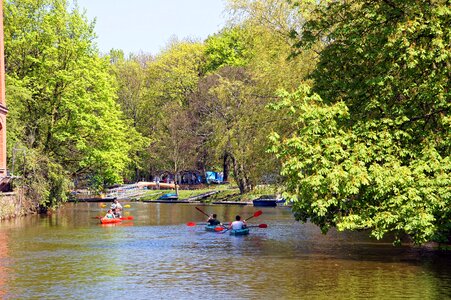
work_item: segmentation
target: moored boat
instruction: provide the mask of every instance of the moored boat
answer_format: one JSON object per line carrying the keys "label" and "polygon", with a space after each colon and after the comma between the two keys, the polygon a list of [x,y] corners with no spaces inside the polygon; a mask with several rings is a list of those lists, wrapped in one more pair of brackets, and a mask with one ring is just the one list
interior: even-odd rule
{"label": "moored boat", "polygon": [[276,207],[277,205],[277,200],[273,199],[257,199],[253,200],[253,206],[266,207]]}
{"label": "moored boat", "polygon": [[249,233],[249,228],[244,228],[242,229],[234,229],[230,230],[230,235],[248,235]]}
{"label": "moored boat", "polygon": [[275,207],[279,205],[283,205],[283,204],[285,201],[285,199],[280,199],[275,196],[271,195],[265,195],[253,200],[253,206],[270,207]]}
{"label": "moored boat", "polygon": [[178,200],[178,195],[173,193],[167,193],[169,194],[165,194],[159,197],[157,200]]}

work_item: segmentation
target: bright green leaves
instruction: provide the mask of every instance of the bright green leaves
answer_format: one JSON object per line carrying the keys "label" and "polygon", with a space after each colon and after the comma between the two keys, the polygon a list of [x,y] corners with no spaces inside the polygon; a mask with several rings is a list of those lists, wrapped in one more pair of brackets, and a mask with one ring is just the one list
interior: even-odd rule
{"label": "bright green leaves", "polygon": [[227,29],[220,33],[220,34],[209,37],[205,42],[206,47],[205,52],[206,59],[205,70],[207,73],[218,69],[224,66],[243,66],[247,65],[250,58],[249,48],[246,42],[246,37],[245,39],[246,32],[238,27]]}
{"label": "bright green leaves", "polygon": [[175,42],[169,46],[167,50],[158,55],[148,66],[148,75],[147,79],[151,82],[149,89],[153,97],[157,97],[162,101],[176,101],[182,105],[186,104],[187,96],[195,90],[202,69],[204,45],[199,43],[183,42]]}
{"label": "bright green leaves", "polygon": [[[424,2],[410,1],[370,1],[357,0],[342,2],[320,2],[298,36],[303,38],[296,45],[312,47],[318,43],[324,43],[316,69],[312,73],[313,89],[323,100],[322,104],[314,110],[329,110],[341,103],[345,103],[348,113],[346,118],[333,117],[337,119],[336,128],[329,126],[326,115],[319,114],[309,121],[299,117],[296,149],[287,160],[299,159],[300,172],[303,176],[301,183],[288,179],[291,194],[313,189],[310,198],[298,197],[300,202],[297,209],[308,209],[297,214],[303,220],[310,219],[321,226],[334,224],[340,229],[371,229],[373,235],[379,238],[389,232],[400,234],[407,233],[417,243],[448,236],[450,229],[450,166],[449,155],[451,151],[449,118],[450,102],[450,84],[451,22],[449,4],[445,1]],[[329,154],[337,150],[331,145],[340,141],[343,145],[342,162]],[[319,202],[322,208],[332,197],[339,200],[326,208],[328,212],[312,210],[313,204]],[[311,99],[311,94],[297,95],[300,102]],[[281,136],[276,143],[285,143],[290,137]],[[322,134],[324,141],[316,141],[315,137]],[[314,149],[305,142],[319,145]],[[305,114],[305,110],[293,110],[300,114]],[[311,160],[316,152],[320,156],[315,160]]]}
{"label": "bright green leaves", "polygon": [[[137,135],[135,131],[130,129],[115,101],[116,97],[116,87],[114,79],[108,72],[109,65],[106,59],[100,58],[92,41],[94,37],[93,27],[76,9],[69,11],[69,2],[65,0],[47,0],[38,2],[34,1],[7,1],[5,8],[5,46],[8,92],[7,102],[11,112],[10,117],[11,125],[9,129],[16,141],[48,158],[47,164],[59,172],[54,176],[48,174],[47,181],[61,181],[60,176],[84,178],[93,174],[100,179],[101,185],[121,182],[122,178],[121,174],[129,161],[128,154]],[[34,174],[21,174],[30,177]]]}
{"label": "bright green leaves", "polygon": [[[129,145],[131,150],[128,155],[130,159],[128,169],[127,167],[128,174],[122,174],[128,178],[141,179],[140,171],[147,168],[145,165],[146,154],[145,147],[149,145],[152,128],[149,124],[149,120],[155,111],[155,107],[149,103],[147,95],[148,89],[146,82],[146,63],[150,61],[150,57],[142,55],[136,56],[131,56],[127,59],[124,59],[124,55],[122,51],[118,50],[111,50],[110,55],[111,69],[117,81],[117,101],[123,114],[125,119],[129,120],[129,124],[133,129],[133,133],[127,136],[126,140]],[[135,129],[139,134],[135,134]]]}
{"label": "bright green leaves", "polygon": [[166,170],[174,174],[184,170],[194,169],[198,136],[192,126],[198,122],[190,116],[190,98],[197,88],[204,65],[204,44],[192,42],[173,42],[153,60],[148,62],[145,70],[147,83],[145,97],[146,101],[147,117],[142,124],[148,128],[148,136],[152,141],[148,155],[148,169],[161,171]]}
{"label": "bright green leaves", "polygon": [[[325,231],[332,225],[341,230],[371,229],[372,236],[380,238],[388,232],[403,233],[409,234],[415,242],[420,243],[439,236],[442,229],[449,227],[450,183],[449,171],[450,167],[449,156],[443,157],[429,142],[419,146],[420,154],[401,145],[411,138],[400,130],[390,130],[377,122],[364,124],[356,120],[349,127],[350,115],[345,103],[325,104],[318,95],[311,93],[307,87],[303,86],[294,94],[283,93],[281,101],[275,107],[281,114],[294,115],[292,120],[297,130],[288,136],[276,132],[270,137],[273,144],[271,150],[282,161],[282,174],[285,178],[287,195],[295,200],[293,209],[297,218],[303,221],[309,220],[318,225]],[[387,122],[391,127],[393,122]]]}
{"label": "bright green leaves", "polygon": [[195,99],[197,104],[198,114],[202,116],[199,131],[206,133],[207,138],[205,142],[209,149],[209,153],[214,155],[218,161],[221,157],[233,170],[233,176],[242,193],[247,192],[255,186],[268,171],[268,166],[274,162],[265,151],[267,143],[268,128],[271,123],[271,115],[265,108],[267,100],[258,97],[260,92],[259,87],[245,68],[235,67],[224,67],[214,73],[204,78],[200,82],[199,91]]}
{"label": "bright green leaves", "polygon": [[[330,207],[337,207],[340,195],[345,193],[351,195],[358,192],[358,186],[367,182],[366,175],[359,170],[359,165],[347,160],[349,156],[348,149],[351,136],[339,129],[338,123],[349,116],[346,107],[342,102],[332,106],[325,106],[317,94],[310,95],[308,87],[302,86],[297,92],[291,95],[285,95],[282,101],[285,105],[278,108],[283,114],[285,108],[289,114],[295,114],[293,121],[297,130],[291,135],[282,138],[275,134],[271,137],[273,144],[272,150],[282,162],[282,175],[286,177],[288,185],[288,192],[299,194],[298,198],[307,203],[301,206],[304,210],[308,205],[308,211],[314,214],[319,218],[325,218]],[[307,216],[305,211],[300,213],[306,217],[299,218],[305,221]],[[324,198],[313,201],[319,195],[324,195]],[[349,180],[351,176],[353,180]]]}

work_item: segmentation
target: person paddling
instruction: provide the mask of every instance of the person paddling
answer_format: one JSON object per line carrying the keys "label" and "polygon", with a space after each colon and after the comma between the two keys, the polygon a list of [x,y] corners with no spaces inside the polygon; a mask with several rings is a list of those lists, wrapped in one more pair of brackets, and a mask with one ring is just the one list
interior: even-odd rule
{"label": "person paddling", "polygon": [[112,209],[109,209],[107,213],[104,218],[110,219],[114,219],[115,217],[115,216]]}
{"label": "person paddling", "polygon": [[117,199],[115,199],[112,204],[110,208],[118,214],[121,214],[122,209],[122,205],[119,203]]}
{"label": "person paddling", "polygon": [[212,226],[219,225],[222,223],[217,219],[217,215],[216,214],[213,214],[208,218],[207,222]]}
{"label": "person paddling", "polygon": [[247,227],[245,220],[241,221],[241,218],[238,214],[235,219],[237,219],[231,223],[229,227],[229,229],[235,230],[239,230],[243,229]]}
{"label": "person paddling", "polygon": [[121,215],[120,210],[116,209],[112,209],[112,212],[115,218],[121,218]]}

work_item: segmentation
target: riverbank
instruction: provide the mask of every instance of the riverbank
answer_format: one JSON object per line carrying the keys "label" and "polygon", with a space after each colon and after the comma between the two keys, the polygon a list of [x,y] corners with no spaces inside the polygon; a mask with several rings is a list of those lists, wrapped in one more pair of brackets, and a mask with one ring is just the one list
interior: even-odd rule
{"label": "riverbank", "polygon": [[25,216],[30,214],[34,214],[38,213],[39,208],[37,204],[30,200],[26,198],[22,190],[16,190],[18,191],[4,193],[0,193],[0,220],[5,220],[17,217]]}

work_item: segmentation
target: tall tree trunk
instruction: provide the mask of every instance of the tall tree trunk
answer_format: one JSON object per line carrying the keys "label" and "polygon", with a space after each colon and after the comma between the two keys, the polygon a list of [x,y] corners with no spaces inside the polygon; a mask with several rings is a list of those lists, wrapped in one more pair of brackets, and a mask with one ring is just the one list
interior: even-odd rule
{"label": "tall tree trunk", "polygon": [[141,181],[140,180],[140,172],[138,167],[136,165],[135,168],[135,182]]}
{"label": "tall tree trunk", "polygon": [[[140,180],[140,171],[137,163],[135,163],[135,182],[141,181]],[[136,152],[136,157],[139,157],[139,152]]]}
{"label": "tall tree trunk", "polygon": [[200,159],[197,163],[197,167],[199,171],[200,169],[201,175],[201,182],[199,183],[204,183],[206,180],[205,175],[207,170],[206,169],[207,153],[206,155],[205,150],[201,157],[201,161]]}
{"label": "tall tree trunk", "polygon": [[178,165],[176,160],[175,159],[174,166],[174,178],[175,190],[177,197],[179,193],[177,181],[178,175]]}
{"label": "tall tree trunk", "polygon": [[229,167],[229,154],[226,150],[224,153],[223,160],[223,181],[226,182],[228,181]]}
{"label": "tall tree trunk", "polygon": [[177,197],[179,194],[179,189],[177,181],[178,175],[178,173],[175,173],[174,181],[175,185],[175,190]]}
{"label": "tall tree trunk", "polygon": [[250,186],[248,182],[248,180],[243,167],[241,164],[239,164],[233,155],[229,154],[230,157],[232,161],[234,172],[234,176],[235,180],[238,185],[240,191],[240,195],[250,191]]}

